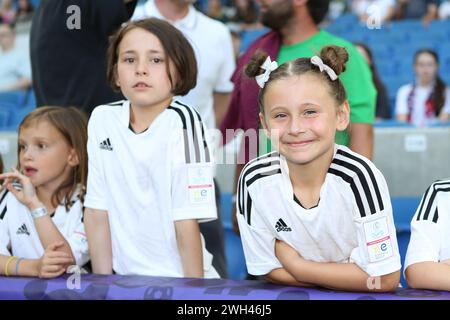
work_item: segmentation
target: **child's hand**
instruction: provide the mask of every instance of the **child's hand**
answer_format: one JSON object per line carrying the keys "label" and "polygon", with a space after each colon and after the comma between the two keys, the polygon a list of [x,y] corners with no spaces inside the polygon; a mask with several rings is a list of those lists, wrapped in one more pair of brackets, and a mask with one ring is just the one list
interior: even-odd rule
{"label": "child's hand", "polygon": [[49,245],[46,249],[44,254],[38,261],[38,266],[37,266],[39,278],[54,278],[59,276],[63,274],[66,270],[67,266],[72,265],[73,261],[66,252],[56,250],[64,245],[62,242],[57,242]]}
{"label": "child's hand", "polygon": [[[37,197],[35,188],[28,177],[22,174],[16,169],[12,168],[13,171],[8,173],[4,173],[0,175],[0,179],[4,179],[5,180],[3,184],[21,203],[25,205],[31,210],[43,206]],[[22,190],[17,190],[13,185],[13,181],[18,181],[22,186]]]}

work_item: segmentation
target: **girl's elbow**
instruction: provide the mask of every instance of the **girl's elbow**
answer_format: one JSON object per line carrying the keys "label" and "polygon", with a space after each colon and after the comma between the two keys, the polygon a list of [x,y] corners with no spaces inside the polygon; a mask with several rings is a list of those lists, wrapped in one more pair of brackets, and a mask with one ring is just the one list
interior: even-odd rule
{"label": "girl's elbow", "polygon": [[420,276],[418,276],[417,271],[414,266],[415,265],[412,265],[405,269],[405,278],[409,288],[414,289],[421,289],[420,280]]}
{"label": "girl's elbow", "polygon": [[396,290],[397,289],[400,282],[400,270],[395,272],[381,277],[381,292],[391,292]]}

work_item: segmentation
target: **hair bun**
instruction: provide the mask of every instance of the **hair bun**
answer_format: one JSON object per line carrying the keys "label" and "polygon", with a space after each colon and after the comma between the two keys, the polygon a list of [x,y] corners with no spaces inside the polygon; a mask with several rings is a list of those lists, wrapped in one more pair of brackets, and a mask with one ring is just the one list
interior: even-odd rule
{"label": "hair bun", "polygon": [[261,67],[267,58],[268,54],[261,50],[257,50],[252,56],[249,61],[246,65],[244,71],[244,72],[249,78],[253,78],[263,73],[263,69],[261,69]]}
{"label": "hair bun", "polygon": [[320,53],[320,57],[325,64],[332,68],[335,73],[339,76],[343,72],[346,70],[345,65],[349,58],[347,50],[343,47],[332,45],[326,46],[321,49]]}

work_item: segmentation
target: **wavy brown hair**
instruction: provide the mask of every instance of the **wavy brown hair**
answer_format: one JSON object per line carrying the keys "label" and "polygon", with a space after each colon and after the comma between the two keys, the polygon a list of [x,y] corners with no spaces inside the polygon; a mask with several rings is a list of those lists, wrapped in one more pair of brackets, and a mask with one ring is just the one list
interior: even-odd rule
{"label": "wavy brown hair", "polygon": [[[70,147],[74,149],[77,155],[79,161],[78,165],[73,167],[70,175],[57,189],[52,196],[51,201],[55,207],[63,203],[67,211],[71,205],[71,200],[77,189],[78,185],[81,185],[80,195],[80,200],[84,202],[85,189],[87,178],[88,163],[87,150],[87,116],[81,111],[74,107],[41,107],[32,111],[24,118],[20,124],[18,132],[20,137],[20,132],[24,129],[43,121],[47,122],[60,132]],[[18,145],[18,159],[20,159],[20,149]],[[19,164],[19,170],[21,169]]]}

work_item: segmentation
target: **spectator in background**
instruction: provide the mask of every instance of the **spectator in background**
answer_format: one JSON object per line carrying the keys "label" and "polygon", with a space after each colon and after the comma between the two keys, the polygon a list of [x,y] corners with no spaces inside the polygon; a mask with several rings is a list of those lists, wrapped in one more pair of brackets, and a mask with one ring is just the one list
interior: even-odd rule
{"label": "spectator in background", "polygon": [[249,29],[261,27],[261,26],[258,22],[258,9],[255,0],[234,0],[234,5],[236,10],[234,15],[231,19],[232,22],[237,24],[240,26],[240,30],[244,30]]}
{"label": "spectator in background", "polygon": [[407,122],[419,127],[424,127],[434,123],[439,120],[447,122],[450,118],[450,90],[439,76],[438,71],[439,64],[437,54],[433,51],[429,49],[422,49],[415,53],[414,62],[414,66],[416,77],[414,83],[405,85],[398,90],[396,102],[396,112],[397,120]]}
{"label": "spectator in background", "polygon": [[433,20],[437,18],[437,14],[438,10],[439,0],[397,0],[396,13],[396,19],[421,19],[425,26]]}
{"label": "spectator in background", "polygon": [[209,17],[222,22],[227,23],[229,19],[222,5],[221,0],[209,0],[206,13]]}
{"label": "spectator in background", "polygon": [[[395,0],[352,0],[351,6],[352,12],[356,14],[359,18],[362,23],[379,21],[380,23],[384,23],[390,21],[394,17],[395,13]],[[373,20],[375,21],[368,21],[368,19]]]}
{"label": "spectator in background", "polygon": [[354,43],[356,48],[366,60],[369,66],[372,73],[372,80],[374,84],[377,91],[376,110],[376,120],[391,119],[391,112],[389,102],[388,94],[386,89],[379,76],[373,59],[373,55],[371,51],[368,46],[362,43]]}
{"label": "spectator in background", "polygon": [[33,17],[33,24],[30,37],[30,50],[34,89],[36,94],[37,106],[49,105],[68,106],[75,106],[83,110],[89,115],[95,106],[123,99],[121,94],[113,91],[106,79],[106,54],[109,36],[131,17],[137,0],[77,0],[48,0],[40,2]]}
{"label": "spectator in background", "polygon": [[[196,87],[183,97],[176,97],[177,100],[190,105],[196,106],[204,123],[208,129],[216,128],[221,122],[226,112],[230,99],[230,94],[233,89],[233,84],[230,79],[235,67],[235,60],[230,32],[225,25],[208,17],[197,10],[192,6],[193,0],[148,0],[141,11],[137,9],[131,20],[155,17],[169,21],[184,34],[194,48],[199,70]],[[222,278],[227,278],[226,261],[224,247],[224,233],[221,220],[221,215],[219,210],[217,220],[200,224],[200,229],[205,239],[206,249],[213,254],[213,265]],[[216,139],[211,145],[213,152],[217,149],[220,139]],[[220,204],[220,191],[216,183],[216,202]]]}
{"label": "spectator in background", "polygon": [[33,6],[30,2],[30,0],[19,0],[18,3],[18,8],[17,13],[15,18],[16,32],[19,33],[28,33],[31,29],[31,24],[33,16],[34,11],[34,7]]}
{"label": "spectator in background", "polygon": [[16,15],[16,11],[13,5],[13,1],[11,0],[1,0],[0,9],[0,22],[7,23],[12,23],[14,20]]}
{"label": "spectator in background", "polygon": [[439,19],[443,20],[445,19],[449,19],[450,17],[450,2],[449,0],[445,0],[443,1],[442,1],[439,7],[438,14]]}
{"label": "spectator in background", "polygon": [[25,90],[31,87],[31,70],[28,52],[22,50],[16,46],[16,37],[13,24],[1,23],[0,28],[0,92],[18,90]]}

